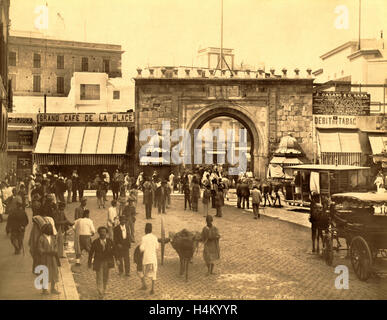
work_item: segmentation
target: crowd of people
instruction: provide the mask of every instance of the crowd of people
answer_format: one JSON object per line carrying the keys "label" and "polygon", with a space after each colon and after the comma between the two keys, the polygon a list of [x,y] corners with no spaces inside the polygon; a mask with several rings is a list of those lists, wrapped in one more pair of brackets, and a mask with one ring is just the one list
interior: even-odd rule
{"label": "crowd of people", "polygon": [[[97,291],[101,299],[106,293],[110,269],[117,265],[119,275],[130,277],[130,248],[136,243],[135,234],[136,210],[139,190],[143,191],[143,203],[145,207],[145,219],[152,219],[152,209],[156,209],[159,214],[165,214],[171,203],[171,194],[177,192],[184,194],[184,209],[199,213],[199,203],[201,199],[206,225],[201,232],[204,243],[203,257],[208,269],[208,274],[212,274],[215,262],[220,258],[219,243],[219,231],[213,224],[210,208],[215,209],[215,217],[223,217],[222,210],[225,200],[229,200],[229,189],[236,186],[237,208],[249,208],[250,196],[255,219],[260,218],[259,209],[261,202],[270,205],[281,204],[277,186],[272,187],[269,183],[256,181],[247,173],[236,178],[225,175],[221,168],[214,166],[202,170],[186,171],[177,178],[172,172],[167,179],[160,177],[156,170],[150,178],[142,173],[135,179],[117,170],[111,176],[106,169],[96,176],[93,182],[96,191],[97,205],[99,209],[106,209],[106,223],[96,229],[87,207],[88,199],[83,195],[84,185],[76,170],[71,176],[65,177],[60,174],[38,173],[29,177],[28,181],[20,181],[11,189],[5,181],[1,185],[1,198],[0,213],[8,214],[6,230],[17,255],[24,249],[23,242],[26,225],[29,223],[25,208],[30,207],[32,211],[32,227],[28,243],[33,261],[32,270],[35,274],[39,265],[46,265],[49,270],[51,287],[51,293],[57,294],[58,270],[60,258],[64,256],[64,250],[69,229],[74,231],[75,266],[80,267],[83,252],[88,253],[88,266],[96,272]],[[141,279],[141,289],[147,289],[145,278],[150,277],[152,281],[151,295],[153,294],[157,271],[157,258],[156,251],[159,246],[159,240],[152,232],[152,224],[148,222],[145,226],[145,234],[134,249],[134,260],[138,274]],[[69,203],[80,201],[74,212],[74,219],[69,220],[64,212]],[[106,206],[107,192],[111,188],[113,196],[109,206]],[[48,294],[48,288],[44,288],[42,294]],[[93,241],[96,232],[98,237]]]}

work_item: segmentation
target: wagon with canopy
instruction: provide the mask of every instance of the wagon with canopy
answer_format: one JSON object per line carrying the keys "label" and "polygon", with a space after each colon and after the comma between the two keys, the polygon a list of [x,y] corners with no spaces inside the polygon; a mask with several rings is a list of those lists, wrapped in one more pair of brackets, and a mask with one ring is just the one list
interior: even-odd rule
{"label": "wagon with canopy", "polygon": [[293,172],[293,178],[292,187],[287,195],[285,201],[292,205],[298,205],[304,207],[310,207],[310,194],[313,192],[320,195],[321,200],[330,198],[332,194],[341,192],[360,191],[366,191],[370,180],[369,175],[370,168],[358,166],[340,165],[307,164],[288,166],[284,168]]}
{"label": "wagon with canopy", "polygon": [[[365,281],[373,274],[386,267],[387,249],[387,192],[379,193],[368,192],[358,193],[352,192],[350,193],[338,193],[331,196],[331,202],[329,211],[330,221],[328,229],[324,232],[323,241],[323,257],[328,265],[332,264],[334,256],[334,251],[345,250],[349,250],[349,257],[355,273],[360,280]],[[340,239],[345,239],[347,243],[346,249],[341,246]]]}

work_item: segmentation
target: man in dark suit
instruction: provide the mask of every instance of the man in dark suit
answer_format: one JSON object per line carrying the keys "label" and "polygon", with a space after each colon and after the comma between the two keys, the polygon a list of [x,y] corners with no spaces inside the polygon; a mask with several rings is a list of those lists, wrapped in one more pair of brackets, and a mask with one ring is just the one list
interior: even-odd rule
{"label": "man in dark suit", "polygon": [[114,267],[114,245],[113,241],[109,238],[107,238],[107,234],[108,230],[107,227],[100,226],[97,231],[100,237],[93,241],[89,254],[88,265],[90,269],[93,264],[93,270],[96,271],[96,275],[97,289],[101,300],[105,295],[109,277],[109,269]]}
{"label": "man in dark suit", "polygon": [[129,250],[131,245],[131,241],[130,230],[127,226],[127,217],[124,215],[119,216],[120,224],[114,228],[113,233],[114,231],[114,238],[113,236],[115,246],[116,258],[117,262],[119,266],[119,274],[122,275],[125,267],[125,276],[130,277],[130,267]]}
{"label": "man in dark suit", "polygon": [[146,180],[143,185],[144,194],[143,197],[143,202],[145,206],[146,218],[147,219],[151,219],[152,205],[153,204],[152,187],[151,183],[147,177],[146,176]]}
{"label": "man in dark suit", "polygon": [[247,209],[249,209],[249,202],[250,192],[249,187],[247,181],[248,180],[243,180],[241,186],[240,184],[240,188],[242,203],[242,208],[245,209],[246,201],[247,203]]}
{"label": "man in dark suit", "polygon": [[79,207],[75,208],[74,219],[74,221],[78,219],[83,217],[83,214],[86,209],[87,202],[87,198],[83,198],[79,201],[81,201],[81,203]]}
{"label": "man in dark suit", "polygon": [[164,213],[165,215],[166,204],[168,195],[167,184],[167,183],[164,179],[158,187],[157,186],[155,198],[158,206],[158,213]]}

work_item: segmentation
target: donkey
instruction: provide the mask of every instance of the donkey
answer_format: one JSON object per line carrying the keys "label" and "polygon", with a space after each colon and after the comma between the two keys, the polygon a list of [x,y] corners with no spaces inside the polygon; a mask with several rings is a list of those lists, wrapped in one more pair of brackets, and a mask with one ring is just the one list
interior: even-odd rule
{"label": "donkey", "polygon": [[198,232],[192,233],[185,229],[177,233],[169,232],[169,237],[171,240],[172,247],[175,249],[179,256],[180,262],[180,270],[179,274],[182,275],[185,273],[185,278],[188,282],[188,266],[191,261],[195,251],[198,249],[198,244],[201,239],[201,234]]}

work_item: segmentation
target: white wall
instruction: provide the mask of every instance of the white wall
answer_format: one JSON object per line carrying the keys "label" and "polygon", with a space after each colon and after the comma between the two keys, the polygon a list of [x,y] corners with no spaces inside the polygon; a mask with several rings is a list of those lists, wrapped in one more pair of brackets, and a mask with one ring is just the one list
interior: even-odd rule
{"label": "white wall", "polygon": [[[96,112],[94,113],[109,112],[125,112],[130,109],[134,109],[134,84],[129,80],[124,80],[121,78],[108,79],[107,73],[93,73],[79,72],[74,74],[71,80],[71,88],[68,97],[47,97],[47,112],[50,113]],[[14,96],[14,113],[33,113],[44,112],[44,98],[37,96]],[[80,100],[80,84],[100,84],[100,100]],[[113,90],[120,90],[120,99],[113,99]]]}

